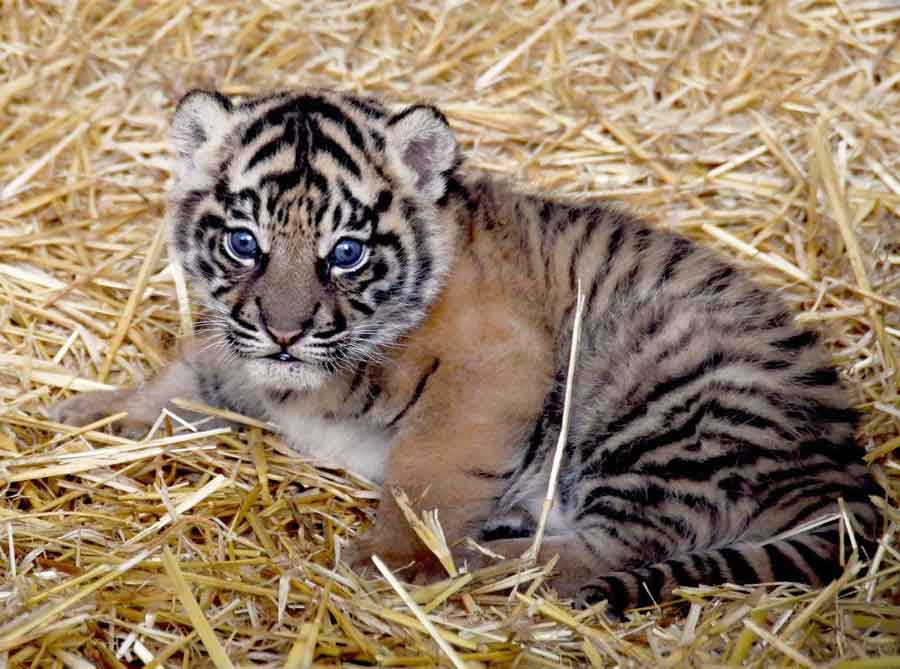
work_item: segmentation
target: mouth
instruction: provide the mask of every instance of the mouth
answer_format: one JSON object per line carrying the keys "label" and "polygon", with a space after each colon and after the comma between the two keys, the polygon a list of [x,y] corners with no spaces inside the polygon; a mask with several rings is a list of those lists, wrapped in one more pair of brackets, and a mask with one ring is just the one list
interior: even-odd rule
{"label": "mouth", "polygon": [[248,373],[248,383],[261,388],[282,391],[289,388],[297,391],[306,392],[320,388],[332,376],[326,370],[312,361],[294,356],[287,352],[281,352],[249,359],[246,369]]}
{"label": "mouth", "polygon": [[284,363],[297,363],[302,362],[288,352],[282,351],[265,357],[266,359]]}

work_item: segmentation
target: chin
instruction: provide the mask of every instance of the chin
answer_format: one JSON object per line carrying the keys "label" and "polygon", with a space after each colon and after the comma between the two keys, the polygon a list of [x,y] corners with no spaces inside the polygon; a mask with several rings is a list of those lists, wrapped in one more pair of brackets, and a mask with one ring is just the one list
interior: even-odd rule
{"label": "chin", "polygon": [[322,387],[332,375],[319,366],[299,361],[291,362],[285,362],[263,359],[248,360],[246,367],[249,379],[256,386],[264,389],[281,390],[289,389],[304,392],[314,391]]}

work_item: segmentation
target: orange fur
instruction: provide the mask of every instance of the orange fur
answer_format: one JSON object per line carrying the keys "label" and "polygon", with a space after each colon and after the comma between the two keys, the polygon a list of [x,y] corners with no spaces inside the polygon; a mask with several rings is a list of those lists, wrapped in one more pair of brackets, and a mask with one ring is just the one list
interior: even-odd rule
{"label": "orange fur", "polygon": [[[415,511],[438,509],[445,534],[451,542],[474,533],[488,516],[503,481],[473,474],[501,472],[518,458],[516,453],[541,406],[553,372],[552,345],[549,334],[528,311],[528,300],[517,300],[496,280],[493,272],[478,264],[471,250],[462,252],[445,291],[422,326],[406,339],[401,354],[383,368],[385,386],[391,395],[405,398],[435,359],[440,360],[440,366],[428,383],[428,390],[404,421],[395,441],[387,465],[384,488],[400,487],[413,499]],[[389,493],[384,494],[375,528],[356,552],[362,560],[375,551],[396,565],[427,557]]]}

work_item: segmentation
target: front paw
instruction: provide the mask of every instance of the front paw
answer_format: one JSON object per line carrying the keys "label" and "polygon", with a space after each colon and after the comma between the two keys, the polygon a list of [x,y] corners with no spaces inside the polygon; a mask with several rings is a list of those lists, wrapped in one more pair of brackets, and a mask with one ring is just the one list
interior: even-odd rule
{"label": "front paw", "polygon": [[446,572],[435,557],[424,545],[410,541],[410,537],[377,531],[373,529],[351,543],[344,549],[342,559],[355,573],[376,573],[372,557],[376,554],[391,571],[397,572],[406,582],[424,583],[448,577]]}
{"label": "front paw", "polygon": [[[133,391],[129,390],[105,390],[79,394],[58,403],[48,409],[47,414],[50,419],[56,422],[78,427],[88,425],[109,416],[126,410],[126,399],[130,397]],[[115,422],[112,426],[114,433],[130,438],[138,438],[144,436],[151,425],[145,421],[128,416],[124,419]]]}
{"label": "front paw", "polygon": [[376,555],[393,570],[407,566],[416,559],[413,551],[397,549],[401,542],[392,542],[386,534],[373,529],[352,541],[343,552],[343,561],[351,567],[354,571],[359,572],[369,569],[375,569],[371,556]]}
{"label": "front paw", "polygon": [[114,391],[98,391],[96,392],[82,393],[59,402],[49,408],[46,413],[52,421],[78,427],[92,423],[116,411],[114,409],[115,400]]}

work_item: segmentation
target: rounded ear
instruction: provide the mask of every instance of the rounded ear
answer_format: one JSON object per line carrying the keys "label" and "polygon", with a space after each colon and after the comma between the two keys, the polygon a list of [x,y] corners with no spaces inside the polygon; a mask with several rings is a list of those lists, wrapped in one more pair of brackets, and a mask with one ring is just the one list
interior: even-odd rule
{"label": "rounded ear", "polygon": [[393,116],[387,123],[386,151],[388,159],[395,172],[407,185],[433,201],[440,199],[446,191],[447,180],[456,166],[457,156],[457,145],[455,137],[444,115],[433,106],[417,105],[408,108]]}
{"label": "rounded ear", "polygon": [[221,134],[227,128],[232,105],[228,98],[215,91],[193,90],[186,94],[178,103],[172,120],[171,136],[177,155],[176,165],[179,177],[195,166],[194,157],[198,150],[211,139]]}

